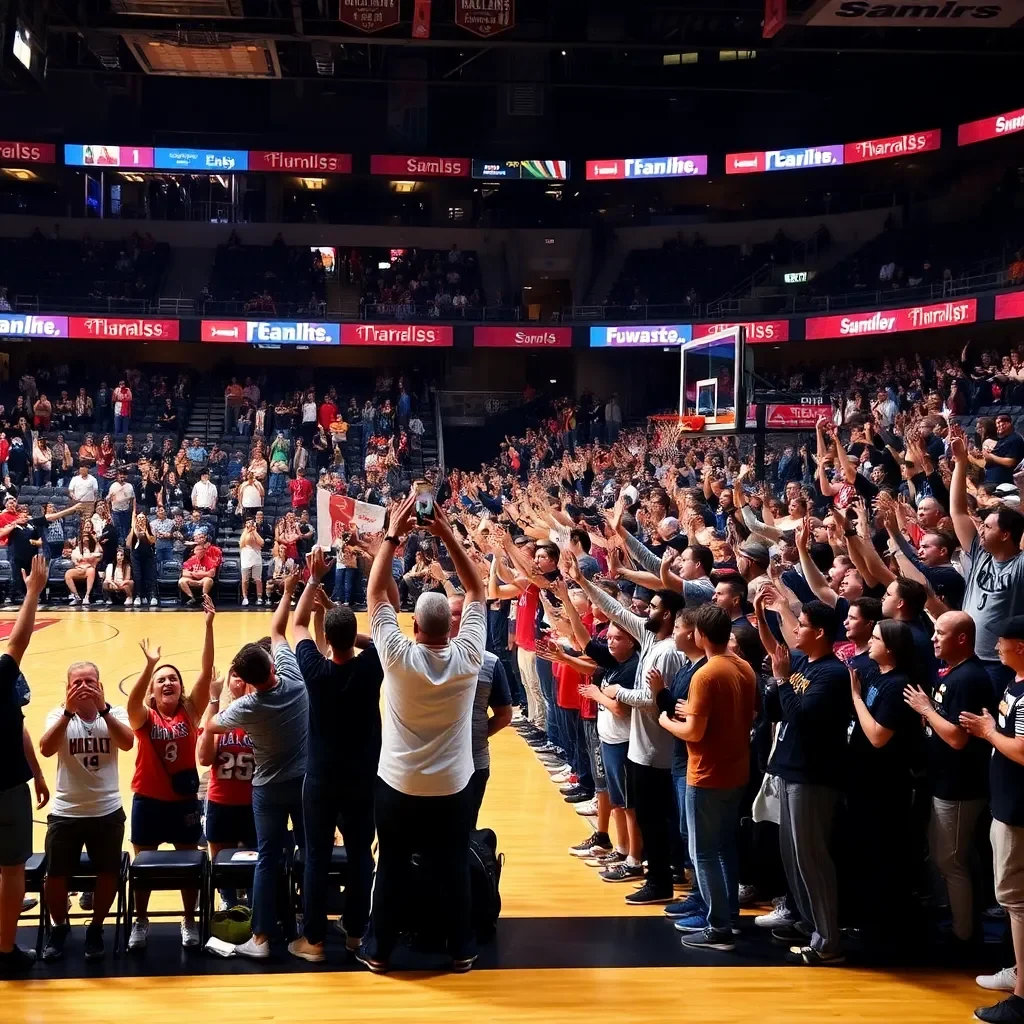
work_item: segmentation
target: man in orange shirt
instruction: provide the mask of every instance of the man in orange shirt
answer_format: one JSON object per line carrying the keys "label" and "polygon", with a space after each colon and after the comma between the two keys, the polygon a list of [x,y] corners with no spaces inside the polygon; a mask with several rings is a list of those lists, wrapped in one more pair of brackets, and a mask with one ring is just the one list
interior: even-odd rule
{"label": "man in orange shirt", "polygon": [[182,566],[182,576],[179,581],[179,588],[188,600],[189,606],[200,606],[200,601],[196,596],[197,591],[204,597],[212,592],[216,578],[216,574],[222,559],[221,549],[208,543],[204,534],[198,534],[193,555]]}
{"label": "man in orange shirt", "polygon": [[708,661],[691,679],[682,719],[662,713],[660,723],[672,734],[686,741],[688,756],[685,808],[690,850],[700,894],[708,911],[704,924],[683,919],[675,924],[684,934],[682,942],[687,947],[728,951],[735,949],[731,921],[738,912],[738,871],[736,837],[742,795],[749,779],[750,735],[757,699],[756,675],[747,663],[728,651],[731,623],[727,611],[709,602],[693,610],[694,642],[702,648]]}

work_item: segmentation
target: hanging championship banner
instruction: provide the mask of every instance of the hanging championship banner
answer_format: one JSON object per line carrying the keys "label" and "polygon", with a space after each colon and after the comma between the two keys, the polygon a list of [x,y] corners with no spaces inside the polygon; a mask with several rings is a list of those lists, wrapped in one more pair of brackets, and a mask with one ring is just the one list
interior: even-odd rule
{"label": "hanging championship banner", "polygon": [[481,37],[489,37],[514,27],[515,21],[515,13],[514,0],[455,0],[455,24],[462,28]]}
{"label": "hanging championship banner", "polygon": [[344,24],[364,32],[374,32],[393,27],[399,23],[400,17],[399,0],[339,0],[339,20]]}
{"label": "hanging championship banner", "polygon": [[416,39],[429,39],[431,28],[431,0],[415,0],[412,30],[412,37]]}

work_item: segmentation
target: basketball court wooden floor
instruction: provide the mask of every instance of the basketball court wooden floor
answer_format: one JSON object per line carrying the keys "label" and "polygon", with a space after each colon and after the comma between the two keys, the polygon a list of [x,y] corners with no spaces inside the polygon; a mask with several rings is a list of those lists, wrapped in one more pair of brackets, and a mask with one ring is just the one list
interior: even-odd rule
{"label": "basketball court wooden floor", "polygon": [[[38,966],[27,981],[0,982],[0,1024],[46,1024],[75,1016],[95,1024],[180,1024],[191,1019],[260,1022],[378,1021],[591,1024],[594,1020],[624,1022],[696,1021],[771,1024],[829,1021],[926,1024],[969,1020],[974,1007],[994,1000],[974,985],[974,973],[1005,966],[1006,950],[993,945],[979,964],[944,962],[942,967],[810,969],[783,965],[782,951],[751,925],[745,929],[734,954],[686,951],[659,907],[630,909],[622,900],[630,886],[602,884],[595,871],[567,855],[567,847],[588,835],[588,825],[565,804],[530,751],[511,729],[492,740],[492,774],[480,822],[495,829],[506,860],[502,880],[503,911],[496,940],[482,949],[477,968],[465,977],[407,971],[376,978],[345,960],[339,937],[329,941],[328,963],[314,966],[286,956],[265,965],[181,950],[175,923],[155,924],[144,956],[113,955],[110,923],[106,962],[86,968],[80,958],[83,926],[76,923],[65,963]],[[26,719],[36,742],[48,711],[62,700],[66,666],[84,658],[98,663],[109,701],[124,703],[117,686],[129,687],[143,663],[137,641],[148,636],[189,680],[198,671],[202,638],[201,614],[94,610],[39,612],[36,633],[22,666],[33,692]],[[224,668],[241,643],[267,634],[268,612],[221,612],[216,619],[217,665]],[[129,809],[133,755],[122,758],[120,772],[125,809]],[[42,850],[46,813],[37,813],[35,849]],[[8,635],[13,616],[0,616],[0,637]],[[19,940],[30,947],[36,931],[26,925]],[[55,766],[47,759],[43,767],[52,790]],[[158,909],[174,909],[166,896]]]}

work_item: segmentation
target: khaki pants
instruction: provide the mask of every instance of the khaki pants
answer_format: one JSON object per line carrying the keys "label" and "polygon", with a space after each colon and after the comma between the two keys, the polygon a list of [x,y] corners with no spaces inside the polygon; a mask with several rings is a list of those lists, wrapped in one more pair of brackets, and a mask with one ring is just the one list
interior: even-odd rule
{"label": "khaki pants", "polygon": [[995,893],[997,901],[1013,919],[1024,920],[1024,827],[1014,827],[993,819],[990,831],[990,841],[992,845],[995,882]]}
{"label": "khaki pants", "polygon": [[517,650],[517,659],[522,682],[527,694],[528,716],[530,723],[540,730],[546,731],[546,707],[542,697],[539,677],[537,672],[535,651],[526,651],[521,646]]}
{"label": "khaki pants", "polygon": [[954,931],[957,938],[965,941],[970,939],[974,930],[974,898],[970,866],[970,857],[974,842],[974,834],[979,818],[988,803],[985,799],[950,801],[933,796],[931,817],[928,833],[929,846],[932,859],[946,885]]}

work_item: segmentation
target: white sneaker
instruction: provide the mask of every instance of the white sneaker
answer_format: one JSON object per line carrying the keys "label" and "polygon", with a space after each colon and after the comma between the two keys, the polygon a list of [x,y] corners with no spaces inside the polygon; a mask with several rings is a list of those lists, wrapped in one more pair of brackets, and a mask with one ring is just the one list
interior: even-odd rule
{"label": "white sneaker", "polygon": [[180,926],[181,939],[183,948],[197,948],[200,944],[200,935],[198,926],[194,922],[190,923],[182,920]]}
{"label": "white sneaker", "polygon": [[296,939],[289,943],[287,947],[289,953],[306,961],[315,963],[324,961],[326,958],[322,945],[318,952],[315,947],[310,945],[303,939]]}
{"label": "white sneaker", "polygon": [[270,957],[270,947],[269,942],[262,944],[257,944],[254,938],[251,938],[244,943],[236,945],[234,947],[236,954],[255,959],[265,959]]}
{"label": "white sneaker", "polygon": [[741,884],[738,888],[738,897],[740,907],[747,906],[757,901],[757,891],[754,885]]}
{"label": "white sneaker", "polygon": [[567,784],[570,780],[572,775],[571,771],[564,770],[551,776],[551,781],[556,784],[561,785]]}
{"label": "white sneaker", "polygon": [[576,813],[582,816],[593,816],[597,814],[598,807],[596,798],[591,800],[582,802],[573,806]]}
{"label": "white sneaker", "polygon": [[140,596],[136,596],[132,603],[134,607],[140,607],[142,604],[142,600]]}
{"label": "white sneaker", "polygon": [[83,606],[89,606],[90,604],[90,599],[88,595],[86,595],[81,602]]}
{"label": "white sneaker", "polygon": [[550,775],[560,775],[566,773],[571,773],[571,766],[563,763],[562,764],[546,765],[544,766]]}
{"label": "white sneaker", "polygon": [[68,599],[68,603],[72,605],[76,605],[76,604],[80,603],[80,599],[74,594],[69,594]]}
{"label": "white sneaker", "polygon": [[976,984],[984,989],[996,991],[1013,991],[1016,985],[1017,975],[1016,967],[1007,967],[991,975],[981,975],[976,977]]}
{"label": "white sneaker", "polygon": [[773,909],[770,913],[756,916],[754,922],[757,927],[769,929],[794,924],[798,917],[787,909],[785,897],[778,897],[773,900]]}
{"label": "white sneaker", "polygon": [[241,606],[243,607],[247,607],[249,605],[249,601],[247,597],[243,597],[241,602]]}
{"label": "white sneaker", "polygon": [[256,605],[261,607],[265,605],[265,599],[259,596],[256,600]]}
{"label": "white sneaker", "polygon": [[147,942],[150,926],[149,918],[138,918],[134,921],[127,948],[131,951],[145,949]]}
{"label": "white sneaker", "polygon": [[150,607],[158,607],[159,603],[157,597],[151,597],[149,603]]}

